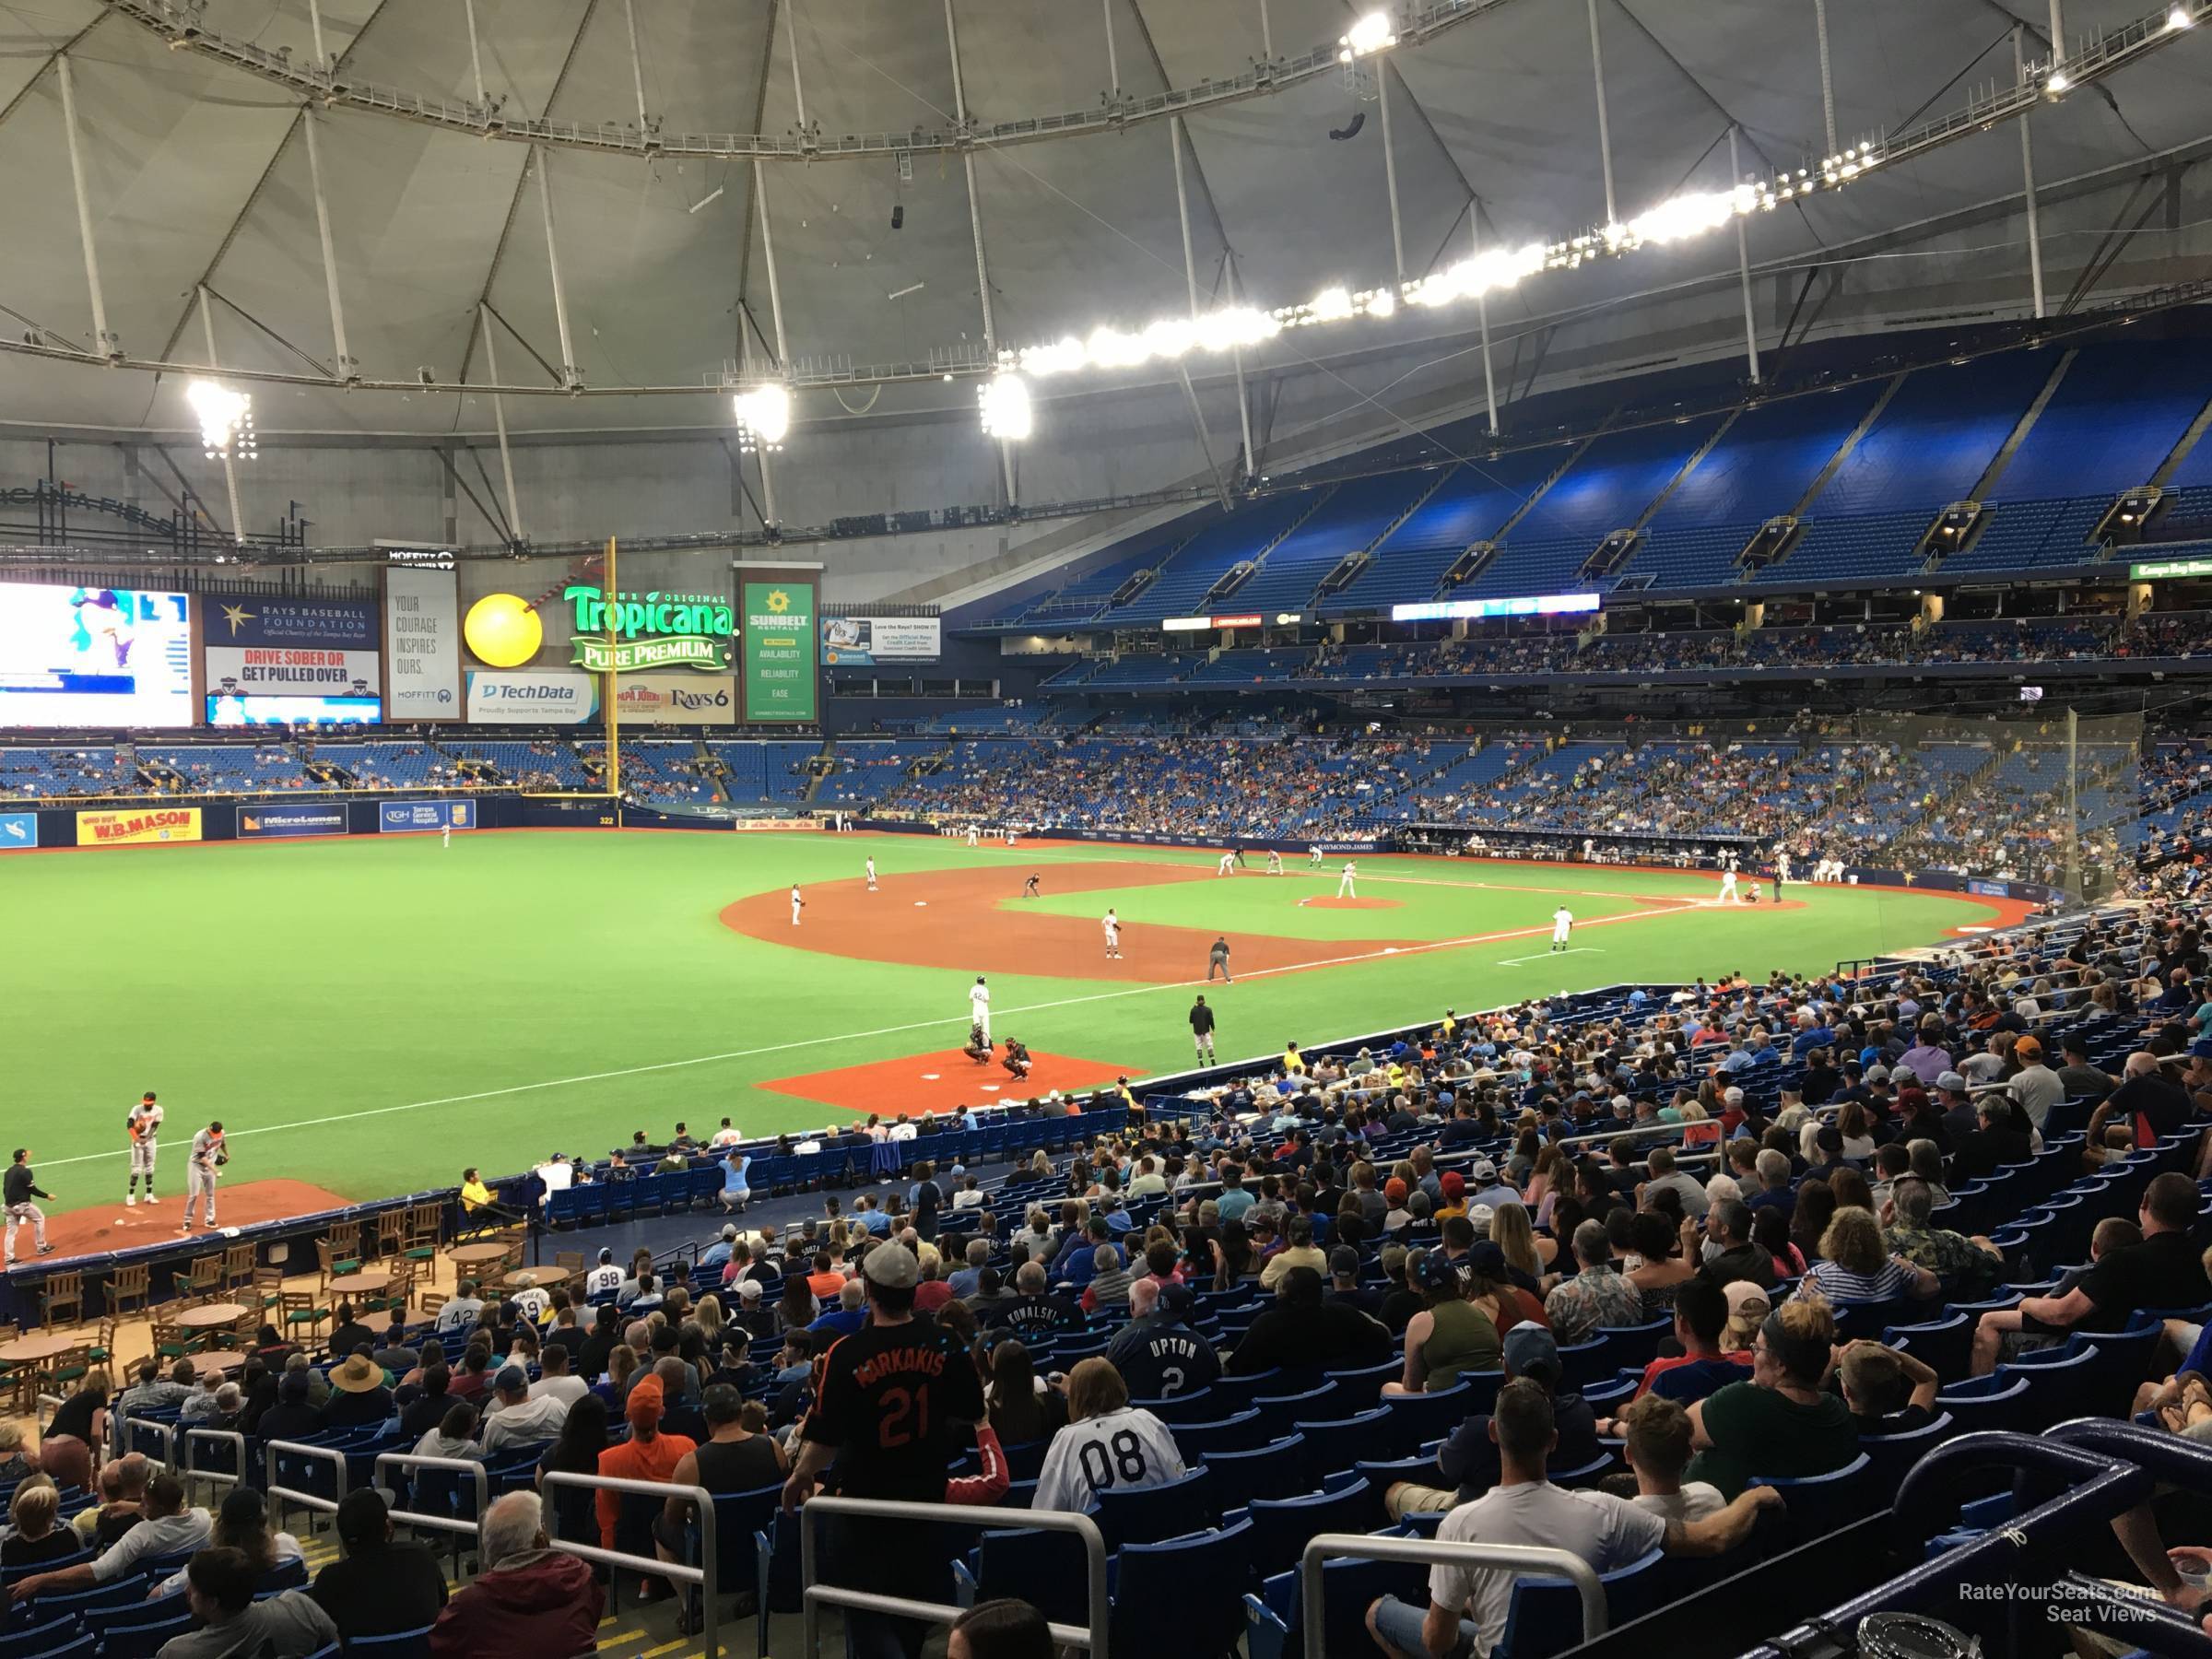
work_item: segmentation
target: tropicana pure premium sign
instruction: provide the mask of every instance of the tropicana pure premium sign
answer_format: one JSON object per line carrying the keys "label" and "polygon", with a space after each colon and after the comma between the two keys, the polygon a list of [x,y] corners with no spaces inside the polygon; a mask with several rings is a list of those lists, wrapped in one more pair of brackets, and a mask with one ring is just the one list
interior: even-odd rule
{"label": "tropicana pure premium sign", "polygon": [[591,672],[615,672],[673,667],[724,672],[731,666],[734,610],[730,603],[712,596],[658,593],[620,593],[610,598],[594,585],[570,585],[563,599],[572,606],[573,663]]}

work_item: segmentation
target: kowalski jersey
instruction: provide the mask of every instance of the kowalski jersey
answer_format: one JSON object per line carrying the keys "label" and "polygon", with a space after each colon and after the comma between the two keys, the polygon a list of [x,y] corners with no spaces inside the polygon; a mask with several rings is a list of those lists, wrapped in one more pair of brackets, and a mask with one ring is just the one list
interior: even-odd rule
{"label": "kowalski jersey", "polygon": [[1030,1507],[1040,1510],[1085,1511],[1099,1491],[1159,1486],[1186,1473],[1181,1454],[1166,1425],[1142,1408],[1125,1406],[1064,1428],[1053,1438]]}

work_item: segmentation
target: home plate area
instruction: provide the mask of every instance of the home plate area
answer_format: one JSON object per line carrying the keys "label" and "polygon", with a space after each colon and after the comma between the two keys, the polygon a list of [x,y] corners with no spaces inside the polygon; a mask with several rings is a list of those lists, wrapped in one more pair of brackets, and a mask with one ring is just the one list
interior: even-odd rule
{"label": "home plate area", "polygon": [[988,1065],[978,1064],[958,1048],[763,1082],[760,1088],[846,1110],[860,1115],[877,1114],[887,1119],[946,1113],[966,1106],[1030,1099],[1055,1090],[1079,1092],[1109,1085],[1131,1072],[1129,1067],[1032,1050],[1033,1068],[1026,1081],[1017,1081],[999,1062],[1003,1043]]}

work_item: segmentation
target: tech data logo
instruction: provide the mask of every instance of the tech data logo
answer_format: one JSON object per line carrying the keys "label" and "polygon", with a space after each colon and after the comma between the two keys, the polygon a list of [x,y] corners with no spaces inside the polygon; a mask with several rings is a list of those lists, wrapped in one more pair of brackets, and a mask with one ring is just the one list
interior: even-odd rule
{"label": "tech data logo", "polygon": [[478,660],[493,667],[512,668],[529,662],[536,655],[543,642],[543,625],[534,606],[513,594],[497,593],[483,596],[471,606],[464,621],[464,639],[469,650]]}

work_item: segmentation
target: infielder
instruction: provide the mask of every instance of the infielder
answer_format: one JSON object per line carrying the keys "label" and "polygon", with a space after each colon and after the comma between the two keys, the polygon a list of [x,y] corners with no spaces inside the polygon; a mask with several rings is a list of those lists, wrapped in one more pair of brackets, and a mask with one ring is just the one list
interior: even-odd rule
{"label": "infielder", "polygon": [[801,912],[804,907],[804,902],[799,886],[795,884],[791,888],[790,896],[792,925],[795,927],[801,925]]}
{"label": "infielder", "polygon": [[1220,973],[1225,982],[1233,983],[1233,978],[1230,971],[1230,948],[1224,935],[1218,935],[1210,947],[1207,981],[1211,982],[1217,971]]}
{"label": "infielder", "polygon": [[205,1224],[212,1230],[216,1225],[216,1187],[220,1167],[229,1161],[221,1122],[214,1121],[194,1135],[186,1168],[186,1197],[183,1221],[179,1230],[187,1234],[194,1230],[195,1211],[205,1198]]}
{"label": "infielder", "polygon": [[146,1187],[145,1201],[150,1206],[156,1202],[154,1189],[158,1133],[164,1114],[153,1091],[147,1091],[126,1117],[126,1128],[129,1137],[129,1172],[126,1183],[126,1206],[135,1206],[138,1201],[135,1190],[142,1177]]}
{"label": "infielder", "polygon": [[1342,867],[1336,897],[1356,897],[1356,861],[1347,859]]}
{"label": "infielder", "polygon": [[1234,851],[1223,851],[1219,858],[1217,872],[1218,876],[1229,876],[1233,874],[1236,861],[1236,854]]}
{"label": "infielder", "polygon": [[1554,912],[1551,952],[1563,952],[1569,948],[1568,943],[1574,919],[1570,910],[1562,904]]}
{"label": "infielder", "polygon": [[1267,854],[1266,873],[1273,876],[1279,876],[1284,873],[1280,851],[1270,848]]}
{"label": "infielder", "polygon": [[32,1200],[40,1197],[53,1203],[54,1195],[37,1186],[29,1161],[29,1148],[16,1148],[11,1164],[0,1181],[0,1199],[5,1201],[5,1265],[11,1268],[17,1260],[17,1240],[19,1225],[28,1220],[32,1225],[36,1252],[41,1254],[52,1253],[55,1247],[46,1240],[44,1214]]}
{"label": "infielder", "polygon": [[990,996],[985,976],[979,975],[969,994],[971,1010],[971,1025],[980,1032],[987,1044],[990,1040]]}
{"label": "infielder", "polygon": [[1309,867],[1317,869],[1323,867],[1324,854],[1322,847],[1316,842],[1310,847],[1309,861]]}
{"label": "infielder", "polygon": [[875,863],[872,853],[865,858],[866,890],[873,892],[878,890]]}
{"label": "infielder", "polygon": [[1041,897],[1040,875],[1032,871],[1026,879],[1021,896],[1025,898]]}
{"label": "infielder", "polygon": [[1193,1035],[1196,1057],[1203,1063],[1210,1065],[1214,1059],[1215,1012],[1206,1004],[1203,994],[1198,994],[1188,1017]]}
{"label": "infielder", "polygon": [[1111,906],[1101,919],[1107,959],[1121,959],[1123,953],[1118,943],[1121,925],[1115,911]]}

